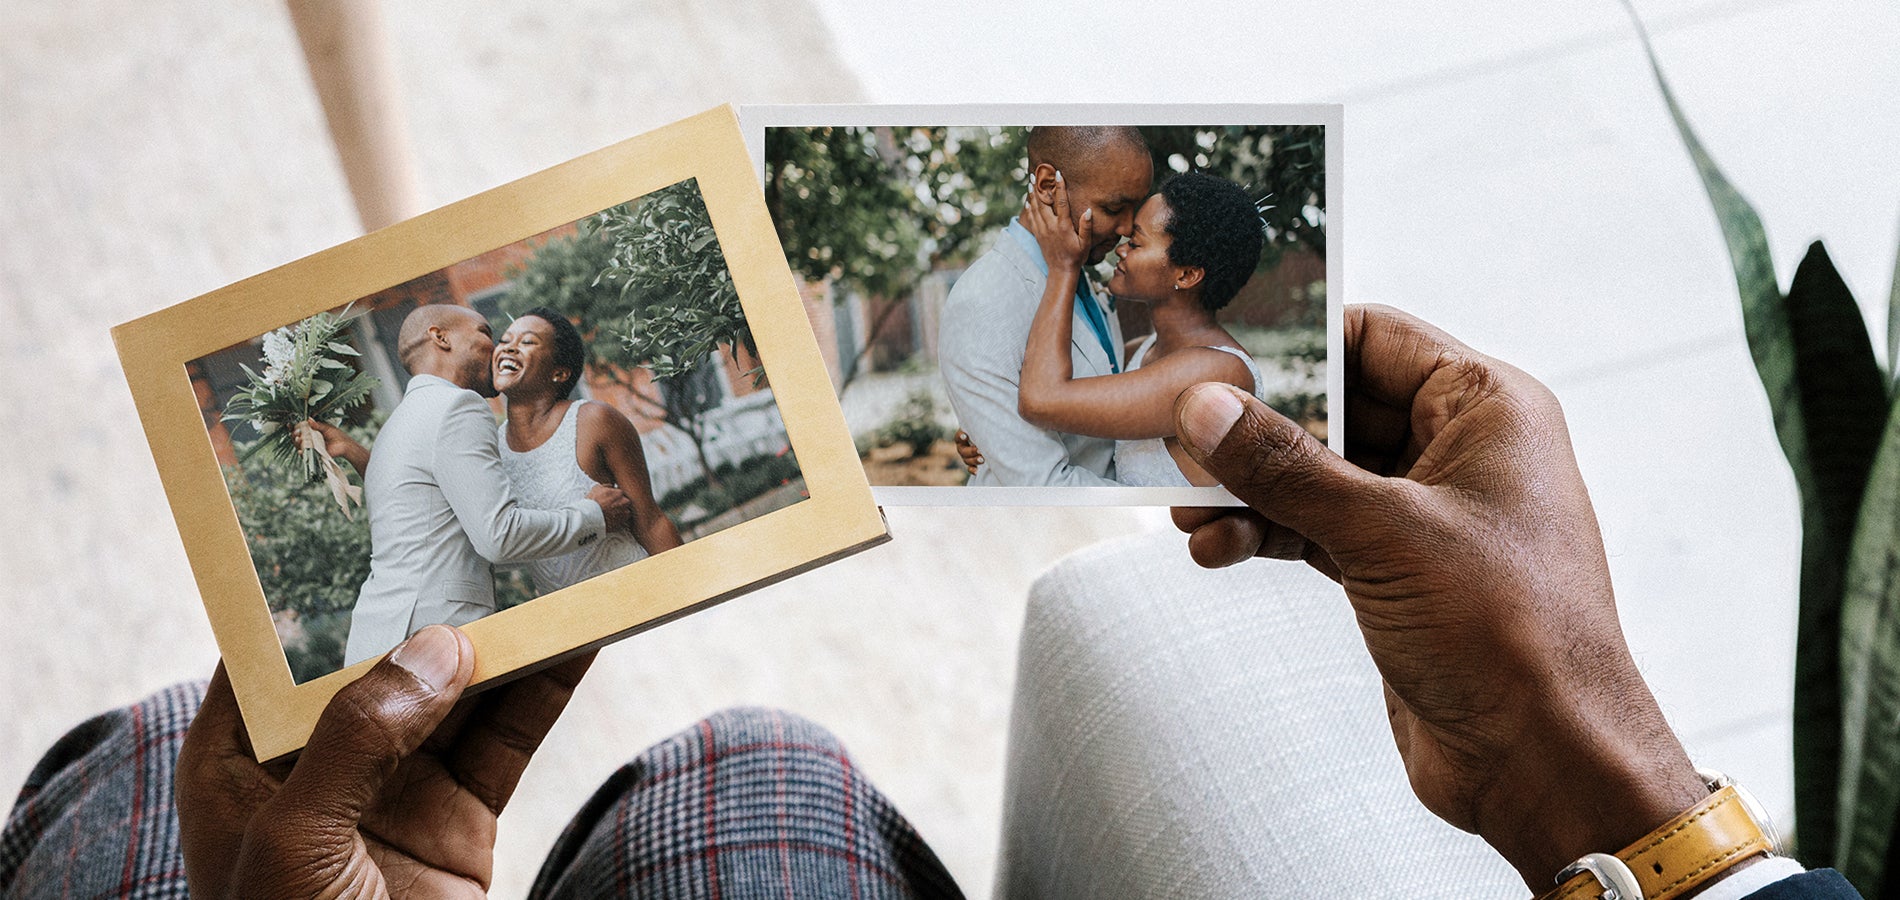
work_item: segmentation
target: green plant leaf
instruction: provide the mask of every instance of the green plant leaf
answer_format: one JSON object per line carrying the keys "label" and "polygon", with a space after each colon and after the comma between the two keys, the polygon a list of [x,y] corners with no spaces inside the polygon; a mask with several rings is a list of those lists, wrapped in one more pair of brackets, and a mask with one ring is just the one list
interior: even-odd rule
{"label": "green plant leaf", "polygon": [[[1799,265],[1784,301],[1795,351],[1796,379],[1808,433],[1809,484],[1804,490],[1800,626],[1797,648],[1797,677],[1806,676],[1812,694],[1797,693],[1796,734],[1811,721],[1833,731],[1838,761],[1835,849],[1831,864],[1847,867],[1850,856],[1874,848],[1883,855],[1891,836],[1894,809],[1888,800],[1884,825],[1874,829],[1859,821],[1869,802],[1880,807],[1881,799],[1840,792],[1839,787],[1855,783],[1865,733],[1847,721],[1847,710],[1876,687],[1855,672],[1866,670],[1864,637],[1844,621],[1851,601],[1844,597],[1846,573],[1887,406],[1885,385],[1859,307],[1818,241]],[[1900,751],[1892,735],[1872,737],[1887,751]],[[1826,752],[1826,737],[1815,733],[1807,738],[1818,752]],[[1848,875],[1864,887],[1875,868]],[[1832,698],[1820,694],[1829,681],[1836,683]],[[1821,764],[1808,767],[1819,779]],[[1887,720],[1900,708],[1888,707]]]}
{"label": "green plant leaf", "polygon": [[1900,384],[1900,254],[1897,254],[1890,294],[1888,322],[1888,353],[1887,360],[1890,383]]}
{"label": "green plant leaf", "polygon": [[[1890,839],[1900,807],[1900,735],[1896,734],[1896,717],[1900,715],[1900,408],[1898,404],[1889,416],[1879,452],[1874,463],[1846,571],[1842,618],[1844,676],[1850,688],[1843,701],[1843,722],[1846,732],[1840,793],[1844,845],[1836,865],[1869,899],[1892,895],[1898,885],[1885,877],[1894,848]],[[1884,835],[1888,840],[1861,839],[1861,835]]]}
{"label": "green plant leaf", "polygon": [[1885,851],[1893,821],[1864,836],[1843,831],[1843,771],[1841,590],[1857,514],[1886,405],[1886,393],[1859,310],[1819,243],[1811,247],[1785,297],[1780,293],[1765,232],[1756,212],[1724,176],[1696,136],[1660,69],[1639,16],[1625,0],[1667,108],[1716,211],[1738,287],[1749,349],[1769,402],[1777,437],[1792,470],[1801,497],[1803,546],[1794,694],[1794,746],[1796,815],[1802,860],[1810,866],[1834,865],[1851,842],[1870,841]]}

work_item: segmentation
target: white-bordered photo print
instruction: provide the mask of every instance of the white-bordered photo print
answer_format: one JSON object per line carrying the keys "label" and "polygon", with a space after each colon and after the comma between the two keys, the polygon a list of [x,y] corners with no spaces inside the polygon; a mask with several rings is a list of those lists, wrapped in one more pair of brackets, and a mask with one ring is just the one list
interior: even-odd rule
{"label": "white-bordered photo print", "polygon": [[740,116],[774,223],[799,286],[863,466],[880,503],[903,505],[1203,505],[1236,503],[1173,440],[1172,402],[1190,384],[1218,380],[1246,389],[1338,450],[1340,322],[1341,108],[1336,105],[990,105],[743,107]]}

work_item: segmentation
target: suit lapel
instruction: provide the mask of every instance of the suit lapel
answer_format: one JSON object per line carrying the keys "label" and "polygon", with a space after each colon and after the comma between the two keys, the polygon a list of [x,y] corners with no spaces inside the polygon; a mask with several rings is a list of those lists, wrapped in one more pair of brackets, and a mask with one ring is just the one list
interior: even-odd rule
{"label": "suit lapel", "polygon": [[[1076,363],[1076,377],[1083,377],[1110,374],[1118,359],[1111,363],[1110,357],[1101,345],[1087,319],[1072,306],[1072,355]],[[1045,283],[1040,261],[1032,258],[1020,243],[1007,235],[1002,235],[995,246],[1008,257],[1025,280],[1033,300],[1039,300]],[[1118,356],[1122,341],[1118,318],[1104,308],[1109,327],[1111,340]]]}

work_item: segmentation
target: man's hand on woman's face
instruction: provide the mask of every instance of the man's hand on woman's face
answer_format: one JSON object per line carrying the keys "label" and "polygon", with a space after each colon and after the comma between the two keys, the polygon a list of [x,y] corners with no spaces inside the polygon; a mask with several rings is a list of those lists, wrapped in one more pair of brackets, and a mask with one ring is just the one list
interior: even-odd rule
{"label": "man's hand on woman's face", "polygon": [[1306,561],[1342,583],[1383,681],[1394,735],[1413,787],[1427,807],[1453,824],[1484,836],[1540,891],[1560,868],[1588,851],[1614,852],[1698,801],[1706,793],[1633,664],[1619,625],[1600,533],[1554,396],[1536,380],[1395,309],[1354,305],[1345,312],[1345,366],[1346,459],[1334,455],[1295,424],[1245,393],[1214,383],[1191,388],[1176,404],[1181,444],[1250,509],[1177,509],[1173,517],[1202,565],[1228,565],[1256,555]]}
{"label": "man's hand on woman's face", "polygon": [[308,745],[293,764],[260,765],[253,759],[228,677],[220,664],[180,752],[177,789],[182,848],[193,896],[207,898],[484,897],[490,882],[497,820],[528,761],[593,659],[591,653],[457,705],[474,669],[474,651],[465,634],[446,626],[432,626],[419,632],[334,697],[320,718]]}

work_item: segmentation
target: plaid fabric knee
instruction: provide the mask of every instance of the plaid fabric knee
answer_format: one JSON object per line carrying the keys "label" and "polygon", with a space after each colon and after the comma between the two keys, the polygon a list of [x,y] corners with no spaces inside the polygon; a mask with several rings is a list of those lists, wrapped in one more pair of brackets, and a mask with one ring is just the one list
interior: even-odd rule
{"label": "plaid fabric knee", "polygon": [[203,682],[175,685],[130,706],[95,717],[69,731],[47,752],[29,776],[0,834],[0,897],[18,900],[30,898],[186,898],[187,890],[173,798],[175,764],[183,738],[204,694]]}
{"label": "plaid fabric knee", "polygon": [[748,898],[954,898],[963,896],[946,870],[910,825],[860,773],[834,736],[818,725],[788,713],[762,708],[723,711],[643,752],[602,786],[560,837],[529,895],[532,900],[651,897],[744,900]]}

